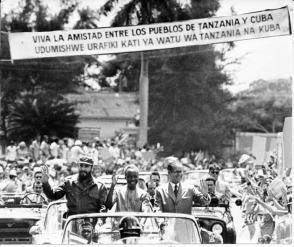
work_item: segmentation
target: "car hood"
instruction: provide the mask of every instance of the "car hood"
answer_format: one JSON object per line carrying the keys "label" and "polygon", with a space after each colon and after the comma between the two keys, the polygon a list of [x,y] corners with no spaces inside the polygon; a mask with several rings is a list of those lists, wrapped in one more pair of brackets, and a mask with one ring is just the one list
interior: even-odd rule
{"label": "car hood", "polygon": [[10,218],[17,219],[40,219],[44,210],[37,208],[3,208],[1,209],[0,210],[0,219],[12,219]]}

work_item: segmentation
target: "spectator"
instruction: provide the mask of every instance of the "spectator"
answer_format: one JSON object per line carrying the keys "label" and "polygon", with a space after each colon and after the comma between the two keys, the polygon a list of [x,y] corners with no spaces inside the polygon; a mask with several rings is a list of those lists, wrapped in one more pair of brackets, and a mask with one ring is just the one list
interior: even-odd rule
{"label": "spectator", "polygon": [[155,205],[155,193],[156,187],[157,187],[155,182],[151,180],[152,181],[149,181],[146,183],[147,191],[150,197],[150,202],[153,208]]}
{"label": "spectator", "polygon": [[17,159],[20,160],[24,160],[28,158],[29,154],[28,148],[27,147],[25,143],[26,142],[21,141],[23,142],[20,142],[17,148]]}
{"label": "spectator", "polygon": [[158,171],[156,170],[152,172],[150,176],[150,181],[156,182],[155,183],[157,188],[160,184],[160,175]]}
{"label": "spectator", "polygon": [[14,141],[10,141],[10,145],[8,146],[7,146],[5,154],[6,154],[6,161],[9,163],[15,162],[17,158],[17,146],[16,146]]}
{"label": "spectator", "polygon": [[21,204],[48,204],[48,200],[44,194],[43,191],[42,187],[42,183],[38,181],[33,183],[33,192],[27,193],[21,202]]}
{"label": "spectator", "polygon": [[22,189],[22,184],[17,178],[17,174],[15,169],[11,169],[9,173],[9,178],[4,184],[3,188],[0,189],[1,190],[4,192],[11,193],[21,193]]}
{"label": "spectator", "polygon": [[208,194],[210,195],[211,199],[211,201],[209,205],[211,207],[217,207],[219,204],[219,197],[221,196],[217,196],[216,193],[216,181],[214,177],[209,177],[204,181],[206,181],[208,189]]}
{"label": "spectator", "polygon": [[50,145],[50,153],[51,157],[57,158],[58,156],[59,145],[57,144],[58,142],[58,138],[54,137],[53,136],[52,141]]}
{"label": "spectator", "polygon": [[215,185],[216,187],[216,191],[219,195],[223,195],[224,196],[228,194],[228,192],[238,197],[241,197],[241,195],[235,188],[229,187],[231,186],[227,183],[219,179],[220,167],[217,165],[219,164],[213,163],[215,164],[210,164],[208,168],[209,172],[209,176],[215,179],[216,183]]}
{"label": "spectator", "polygon": [[3,181],[5,180],[5,173],[4,169],[2,165],[0,165],[0,185],[2,182]]}
{"label": "spectator", "polygon": [[42,140],[40,148],[41,154],[41,160],[44,162],[49,158],[50,154],[50,147],[48,143],[48,136],[46,135],[43,136],[43,142]]}
{"label": "spectator", "polygon": [[79,161],[80,156],[85,154],[82,148],[82,142],[80,140],[76,140],[74,145],[71,149],[70,152],[71,150],[71,162],[73,162],[78,163]]}
{"label": "spectator", "polygon": [[35,163],[37,161],[41,158],[40,154],[41,156],[41,148],[40,150],[41,143],[41,139],[40,135],[38,135],[35,140],[32,141],[32,143],[29,148],[30,150],[31,157]]}

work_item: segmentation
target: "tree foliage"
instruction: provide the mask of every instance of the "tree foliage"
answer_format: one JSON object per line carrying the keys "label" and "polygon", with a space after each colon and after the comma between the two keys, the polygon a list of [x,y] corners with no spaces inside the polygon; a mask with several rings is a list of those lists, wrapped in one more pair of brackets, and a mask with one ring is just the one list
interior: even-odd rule
{"label": "tree foliage", "polygon": [[9,139],[20,141],[29,141],[38,134],[42,135],[46,134],[51,136],[64,137],[73,137],[77,132],[76,125],[78,121],[78,115],[75,114],[75,109],[73,104],[69,103],[61,96],[50,97],[44,92],[33,93],[25,92],[15,102],[9,105],[9,114],[7,120],[7,134]]}
{"label": "tree foliage", "polygon": [[270,81],[263,80],[259,80],[252,82],[249,89],[241,92],[236,96],[236,100],[230,107],[234,114],[236,121],[236,128],[242,131],[256,132],[275,133],[282,131],[285,117],[291,116],[292,108],[291,80],[287,79],[279,79]]}
{"label": "tree foliage", "polygon": [[[192,150],[203,149],[215,152],[219,151],[225,141],[231,138],[233,134],[231,130],[233,122],[228,106],[232,99],[231,94],[222,89],[222,85],[230,82],[228,77],[216,63],[217,60],[223,59],[223,54],[215,51],[212,45],[188,47],[165,50],[145,52],[149,60],[149,78],[150,82],[149,105],[149,139],[150,143],[160,142],[164,145],[166,154],[172,154],[186,150]],[[205,18],[213,16],[219,7],[219,0],[192,0],[190,5],[183,6],[177,1],[155,1],[131,1],[122,7],[113,20],[113,26],[141,24],[160,22],[167,22],[197,18]],[[138,54],[121,54],[114,60],[109,62],[104,68],[104,73],[110,72],[110,76],[117,72],[114,68],[121,70],[128,82],[128,87],[124,90],[137,90],[140,67],[140,58]],[[119,1],[108,0],[102,9],[105,14],[111,12]]]}
{"label": "tree foliage", "polygon": [[[85,64],[92,62],[94,58],[87,56],[80,56],[78,57],[71,57],[49,58],[22,60],[12,62],[6,61],[0,63],[2,75],[1,89],[3,93],[1,98],[2,108],[1,116],[2,118],[2,129],[6,132],[6,118],[11,113],[11,109],[10,105],[20,98],[22,93],[27,91],[33,93],[40,91],[46,91],[48,97],[53,97],[69,92],[75,91],[81,84],[78,76],[83,73]],[[58,13],[54,15],[50,15],[47,9],[44,5],[43,1],[37,0],[22,0],[20,4],[19,8],[13,10],[2,18],[2,31],[11,32],[27,32],[36,31],[34,32],[48,31],[63,30],[65,25],[68,23],[70,16],[78,6],[78,1],[74,0],[66,1],[62,1],[62,5]],[[2,54],[1,58],[8,59],[10,58],[7,39],[3,46],[7,47]],[[76,27],[81,27],[79,22]]]}

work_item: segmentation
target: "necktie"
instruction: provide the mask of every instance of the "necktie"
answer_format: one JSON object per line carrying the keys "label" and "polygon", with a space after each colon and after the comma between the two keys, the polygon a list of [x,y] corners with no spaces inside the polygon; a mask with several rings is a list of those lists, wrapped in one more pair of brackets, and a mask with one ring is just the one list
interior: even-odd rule
{"label": "necktie", "polygon": [[176,184],[174,189],[174,193],[177,198],[178,192],[178,185]]}

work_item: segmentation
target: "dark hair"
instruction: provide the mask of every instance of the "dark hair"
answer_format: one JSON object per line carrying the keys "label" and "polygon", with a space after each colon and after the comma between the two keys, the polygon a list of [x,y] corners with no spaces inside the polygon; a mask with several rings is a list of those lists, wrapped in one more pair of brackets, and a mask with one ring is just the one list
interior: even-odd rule
{"label": "dark hair", "polygon": [[206,182],[211,181],[213,181],[214,184],[216,184],[216,182],[215,178],[211,177],[207,177],[205,180]]}
{"label": "dark hair", "polygon": [[208,168],[210,172],[210,170],[215,170],[216,169],[220,170],[220,166],[218,164],[214,163],[212,164],[210,164]]}
{"label": "dark hair", "polygon": [[150,179],[152,175],[158,176],[160,179],[160,174],[158,170],[154,170],[150,175]]}

